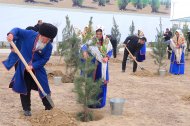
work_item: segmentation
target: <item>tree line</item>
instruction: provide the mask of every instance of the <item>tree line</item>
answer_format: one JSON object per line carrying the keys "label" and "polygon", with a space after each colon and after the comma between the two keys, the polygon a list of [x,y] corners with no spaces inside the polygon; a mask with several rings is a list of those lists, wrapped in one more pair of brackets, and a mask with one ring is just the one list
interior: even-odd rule
{"label": "tree line", "polygon": [[[171,6],[171,0],[115,0],[115,1],[117,4],[119,10],[125,10],[127,9],[127,5],[130,3],[132,3],[135,8],[140,10],[148,6],[149,5],[151,6],[152,10],[152,12],[158,12],[160,7],[160,5],[164,5],[166,9],[169,9]],[[92,0],[92,2],[96,2],[99,6],[107,6],[105,5],[110,3],[110,0]],[[73,2],[73,6],[76,6],[83,7],[83,4],[84,0],[72,0]]]}

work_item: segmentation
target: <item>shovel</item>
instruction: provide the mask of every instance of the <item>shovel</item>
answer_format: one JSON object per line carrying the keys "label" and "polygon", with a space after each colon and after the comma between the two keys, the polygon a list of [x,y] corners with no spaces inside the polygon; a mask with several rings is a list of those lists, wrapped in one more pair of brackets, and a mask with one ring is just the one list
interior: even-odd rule
{"label": "shovel", "polygon": [[130,51],[127,47],[126,45],[125,47],[134,61],[136,62],[138,67],[142,70],[146,70],[144,68],[139,65],[139,64]]}
{"label": "shovel", "polygon": [[[54,104],[50,96],[46,94],[41,85],[32,71],[32,70],[27,71],[29,72],[35,82],[42,93],[47,100],[50,104],[53,109],[54,105]],[[27,63],[22,55],[12,40],[10,43],[13,48],[14,49],[16,53],[19,57],[27,69],[29,67]]]}

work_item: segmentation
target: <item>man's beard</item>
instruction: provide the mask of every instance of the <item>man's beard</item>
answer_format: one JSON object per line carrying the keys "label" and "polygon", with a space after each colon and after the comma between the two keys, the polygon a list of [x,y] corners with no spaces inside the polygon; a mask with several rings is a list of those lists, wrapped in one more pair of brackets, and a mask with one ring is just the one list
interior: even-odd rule
{"label": "man's beard", "polygon": [[44,43],[39,39],[36,46],[36,50],[41,50],[47,45]]}

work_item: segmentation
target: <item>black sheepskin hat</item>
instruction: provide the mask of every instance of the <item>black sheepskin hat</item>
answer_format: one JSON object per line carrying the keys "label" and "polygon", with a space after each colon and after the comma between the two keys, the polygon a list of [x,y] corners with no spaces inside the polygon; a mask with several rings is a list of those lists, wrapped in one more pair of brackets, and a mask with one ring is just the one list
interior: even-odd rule
{"label": "black sheepskin hat", "polygon": [[29,26],[25,29],[28,30],[32,30],[36,32],[38,32],[38,29],[32,26]]}
{"label": "black sheepskin hat", "polygon": [[53,39],[56,37],[58,31],[57,27],[56,27],[53,25],[49,23],[44,23],[40,25],[39,31],[40,35],[42,35],[48,38]]}
{"label": "black sheepskin hat", "polygon": [[146,43],[147,41],[146,37],[142,36],[143,37],[139,37],[139,39],[144,40]]}

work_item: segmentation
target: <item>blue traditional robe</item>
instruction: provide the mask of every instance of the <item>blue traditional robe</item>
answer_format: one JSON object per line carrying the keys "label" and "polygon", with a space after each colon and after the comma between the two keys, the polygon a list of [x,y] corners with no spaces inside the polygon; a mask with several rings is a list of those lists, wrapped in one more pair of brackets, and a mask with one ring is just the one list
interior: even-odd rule
{"label": "blue traditional robe", "polygon": [[176,58],[174,51],[172,51],[171,60],[170,69],[170,73],[176,75],[180,75],[184,74],[185,66],[185,59],[184,56],[185,58],[184,52],[182,52],[181,59],[180,63],[177,63]]}
{"label": "blue traditional robe", "polygon": [[146,58],[146,44],[144,44],[140,51],[137,53],[137,61],[139,62],[143,62]]}
{"label": "blue traditional robe", "polygon": [[[94,105],[90,105],[89,108],[103,108],[106,104],[106,100],[107,88],[107,84],[109,81],[109,74],[108,61],[107,64],[106,73],[106,77],[104,81],[105,82],[103,82],[101,87],[102,91],[99,95],[100,96],[96,99],[101,99],[100,102],[100,104]],[[98,81],[98,80],[102,79],[102,63],[95,58],[97,57],[94,57],[92,61],[94,63],[98,62],[97,63],[97,66],[94,73],[96,74],[94,76],[93,74],[94,80],[94,81]],[[110,58],[111,58],[113,52],[112,47],[112,45],[107,52],[107,57]],[[87,50],[87,46],[85,45],[83,45],[81,49],[82,51],[86,51]],[[111,44],[110,41],[109,44]]]}
{"label": "blue traditional robe", "polygon": [[[18,55],[14,52],[12,51],[11,52],[6,60],[2,62],[6,68],[8,70],[9,70],[16,64],[19,59]],[[19,51],[21,48],[22,42],[16,37],[15,36],[13,41],[18,49]],[[12,47],[10,48],[12,49]]]}
{"label": "blue traditional robe", "polygon": [[[52,45],[50,42],[41,50],[35,50],[35,47],[37,43],[39,35],[37,32],[30,30],[25,30],[18,28],[13,28],[9,33],[13,34],[13,36],[19,39],[19,42],[22,42],[20,51],[27,63],[33,67],[33,71],[42,87],[47,94],[48,94],[52,93],[50,91],[47,75],[44,66],[49,59],[51,55],[52,51]],[[25,67],[21,60],[18,60],[18,65],[14,75],[11,81],[13,91],[14,91],[21,94],[27,94],[27,90],[24,78]],[[14,65],[13,64],[8,62],[3,61],[5,62],[3,62],[6,68],[9,68]],[[13,58],[17,59],[17,58],[16,54],[12,54],[11,58]],[[43,96],[40,90],[40,96],[43,97]]]}
{"label": "blue traditional robe", "polygon": [[176,34],[171,41],[170,44],[170,46],[172,49],[171,61],[170,68],[170,73],[175,75],[179,75],[184,74],[185,66],[185,55],[184,53],[186,49],[186,42],[184,37],[181,32],[177,31],[180,35],[181,36],[177,37]]}

